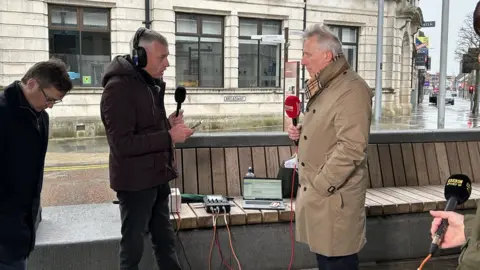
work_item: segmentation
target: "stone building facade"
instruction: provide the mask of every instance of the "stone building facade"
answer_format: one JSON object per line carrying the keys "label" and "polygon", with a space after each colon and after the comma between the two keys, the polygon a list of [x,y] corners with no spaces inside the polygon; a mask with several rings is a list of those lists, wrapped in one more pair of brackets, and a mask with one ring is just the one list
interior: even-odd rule
{"label": "stone building facade", "polygon": [[[192,116],[227,119],[241,116],[250,119],[253,113],[281,117],[284,97],[283,79],[285,52],[285,43],[269,40],[260,41],[251,37],[259,35],[273,35],[274,39],[284,35],[288,27],[288,61],[300,61],[302,54],[302,40],[301,33],[305,24],[322,23],[329,25],[339,35],[344,45],[344,51],[352,65],[371,87],[375,89],[375,65],[377,22],[377,1],[367,0],[343,0],[341,6],[334,0],[246,0],[242,1],[224,0],[149,0],[149,8],[144,0],[1,0],[0,11],[0,86],[4,86],[17,79],[34,63],[55,56],[66,61],[76,86],[63,102],[50,110],[50,115],[57,120],[58,130],[80,132],[85,135],[95,135],[99,126],[99,105],[101,94],[100,80],[103,69],[113,56],[130,53],[130,41],[137,28],[146,24],[167,36],[170,46],[170,67],[164,74],[169,90],[166,100],[167,110],[173,110],[175,106],[172,94],[176,85],[187,85],[188,97],[183,108]],[[384,116],[410,113],[410,93],[415,83],[415,72],[412,62],[413,41],[423,19],[416,0],[385,0],[383,63],[383,100]]]}

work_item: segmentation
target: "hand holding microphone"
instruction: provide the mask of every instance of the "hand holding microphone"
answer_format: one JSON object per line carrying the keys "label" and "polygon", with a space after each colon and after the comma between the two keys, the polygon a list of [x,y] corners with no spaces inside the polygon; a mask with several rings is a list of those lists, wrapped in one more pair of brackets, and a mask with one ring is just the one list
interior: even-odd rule
{"label": "hand holding microphone", "polygon": [[433,239],[441,224],[443,219],[448,221],[448,227],[445,232],[443,239],[440,244],[440,248],[444,249],[462,246],[466,241],[466,237],[464,231],[464,216],[460,214],[454,212],[448,211],[430,211],[430,214],[435,218],[432,222],[431,229],[432,240]]}
{"label": "hand holding microphone", "polygon": [[289,127],[288,131],[289,137],[290,139],[294,140],[295,145],[298,146],[298,141],[300,137],[300,132],[301,126],[299,125],[297,126],[298,121],[298,117],[300,114],[300,101],[298,97],[294,96],[288,96],[285,101],[284,106],[287,116],[292,119],[292,122],[293,126]]}
{"label": "hand holding microphone", "polygon": [[470,196],[472,189],[471,181],[468,176],[461,174],[457,174],[450,176],[445,185],[445,189],[444,191],[447,202],[444,211],[432,211],[430,212],[434,219],[431,226],[432,242],[429,250],[429,254],[422,262],[417,270],[422,270],[427,261],[435,254],[439,247],[446,248],[459,246],[465,243],[464,226],[464,217],[461,215],[453,212],[457,206],[467,201]]}
{"label": "hand holding microphone", "polygon": [[[450,176],[445,185],[445,197],[447,201],[444,211],[437,214],[441,221],[434,219],[432,226],[433,238],[429,253],[433,255],[442,244],[441,243],[447,240],[447,242],[442,245],[446,247],[462,237],[458,235],[458,230],[461,223],[463,223],[463,219],[460,218],[453,212],[457,206],[467,201],[470,196],[472,187],[470,179],[466,175],[460,174],[457,174]],[[433,230],[433,226],[438,223],[439,223],[437,230]],[[449,225],[453,225],[451,231],[448,231]],[[465,238],[463,230],[459,233]],[[444,236],[448,238],[444,239]],[[448,243],[449,240],[452,243]]]}
{"label": "hand holding microphone", "polygon": [[175,98],[176,103],[177,101],[176,117],[178,117],[180,112],[181,106],[181,104],[185,101],[186,97],[186,91],[185,87],[181,86],[178,86],[176,89],[174,96]]}
{"label": "hand holding microphone", "polygon": [[176,89],[174,96],[175,100],[177,103],[177,107],[176,111],[169,115],[168,120],[169,118],[169,122],[172,127],[177,125],[180,124],[184,124],[183,115],[183,110],[181,110],[181,104],[185,101],[186,97],[186,91],[185,87],[179,85]]}

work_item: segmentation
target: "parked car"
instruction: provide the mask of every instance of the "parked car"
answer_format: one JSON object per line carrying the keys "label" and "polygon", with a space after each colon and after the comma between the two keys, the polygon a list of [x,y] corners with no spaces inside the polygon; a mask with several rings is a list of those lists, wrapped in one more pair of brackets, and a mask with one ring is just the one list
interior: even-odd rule
{"label": "parked car", "polygon": [[436,87],[430,92],[429,97],[429,103],[435,103],[436,105],[437,96],[439,92],[439,88]]}
{"label": "parked car", "polygon": [[[455,105],[454,104],[455,102],[454,97],[452,91],[446,91],[445,96],[445,104]],[[434,104],[437,105],[437,103],[438,91],[434,93],[432,93],[429,97],[429,102]]]}

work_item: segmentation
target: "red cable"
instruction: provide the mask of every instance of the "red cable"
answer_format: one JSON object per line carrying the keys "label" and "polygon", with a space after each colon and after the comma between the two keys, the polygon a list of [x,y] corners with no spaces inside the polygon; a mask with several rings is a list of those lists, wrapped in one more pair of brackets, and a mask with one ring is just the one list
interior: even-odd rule
{"label": "red cable", "polygon": [[216,233],[216,241],[215,239],[216,243],[217,249],[219,253],[222,263],[222,264],[230,270],[233,270],[233,268],[229,265],[225,259],[224,260],[223,254],[221,250],[220,243],[218,237],[218,230]]}
{"label": "red cable", "polygon": [[295,175],[296,167],[298,160],[298,145],[296,148],[296,157],[297,161],[293,163],[295,164],[294,165],[292,177],[291,192],[290,211],[291,209],[290,216],[290,222],[289,226],[291,242],[291,255],[288,270],[291,270],[294,258],[295,243],[295,239],[293,231],[293,220],[294,214],[293,203],[294,191]]}

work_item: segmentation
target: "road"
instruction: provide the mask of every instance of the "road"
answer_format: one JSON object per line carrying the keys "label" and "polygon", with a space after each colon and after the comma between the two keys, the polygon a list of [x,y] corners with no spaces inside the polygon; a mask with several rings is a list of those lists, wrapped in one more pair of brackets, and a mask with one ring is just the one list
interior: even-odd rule
{"label": "road", "polygon": [[[44,206],[74,204],[97,203],[109,202],[115,198],[114,193],[110,190],[108,182],[108,146],[105,138],[89,139],[55,140],[50,141],[46,162],[47,166],[45,172],[45,182],[42,198]],[[410,116],[398,117],[393,120],[384,120],[377,126],[372,124],[372,129],[437,129],[437,107],[428,103],[427,97]],[[458,97],[453,105],[446,106],[445,115],[445,129],[470,128],[478,128],[478,118],[470,117],[469,109],[470,105],[469,101]]]}

